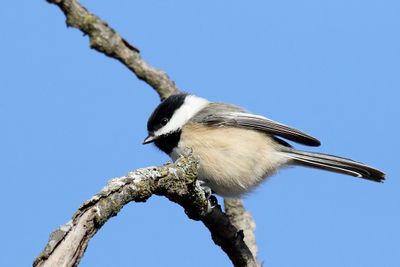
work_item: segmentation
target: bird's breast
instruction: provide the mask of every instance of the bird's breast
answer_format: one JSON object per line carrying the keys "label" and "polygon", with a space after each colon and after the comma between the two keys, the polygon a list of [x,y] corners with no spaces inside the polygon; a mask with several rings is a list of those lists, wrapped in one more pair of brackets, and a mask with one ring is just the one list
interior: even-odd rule
{"label": "bird's breast", "polygon": [[249,191],[264,180],[264,178],[275,172],[277,168],[286,163],[286,159],[276,153],[280,145],[267,134],[256,131],[239,128],[229,127],[214,127],[198,124],[188,123],[182,130],[178,146],[169,154],[174,160],[187,148],[191,148],[200,161],[199,179],[205,181],[208,186],[219,195],[233,197],[241,195]]}

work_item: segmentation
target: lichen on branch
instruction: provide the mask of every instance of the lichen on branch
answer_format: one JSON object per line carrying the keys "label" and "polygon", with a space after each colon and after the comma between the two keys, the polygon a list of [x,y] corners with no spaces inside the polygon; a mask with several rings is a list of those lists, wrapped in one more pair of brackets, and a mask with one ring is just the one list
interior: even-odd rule
{"label": "lichen on branch", "polygon": [[232,225],[229,219],[221,210],[219,205],[212,207],[196,179],[198,167],[198,162],[191,153],[181,157],[175,163],[162,166],[139,169],[124,176],[110,180],[102,190],[90,199],[82,204],[70,221],[53,232],[50,236],[48,243],[43,251],[36,259],[33,265],[34,267],[55,266],[77,266],[87,247],[90,240],[96,233],[111,217],[116,216],[121,209],[129,202],[144,202],[154,194],[165,196],[183,207],[187,215],[192,219],[202,221],[210,231],[214,240],[229,256],[235,266],[255,266],[256,261],[244,241],[241,232]]}

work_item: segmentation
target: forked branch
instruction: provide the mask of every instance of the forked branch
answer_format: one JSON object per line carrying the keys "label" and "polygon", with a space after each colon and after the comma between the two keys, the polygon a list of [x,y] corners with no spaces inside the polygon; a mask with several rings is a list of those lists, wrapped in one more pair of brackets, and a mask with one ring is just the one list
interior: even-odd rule
{"label": "forked branch", "polygon": [[[35,259],[34,266],[77,266],[84,253],[89,241],[107,220],[116,215],[123,206],[132,201],[145,201],[154,194],[163,195],[182,206],[189,217],[195,220],[201,220],[210,231],[214,242],[225,251],[235,266],[259,266],[256,257],[257,249],[254,232],[255,225],[251,216],[244,208],[241,200],[225,200],[225,209],[228,216],[223,213],[219,205],[211,209],[202,189],[194,182],[197,172],[197,162],[190,156],[181,159],[174,164],[158,167],[151,167],[138,170],[122,177],[111,180],[101,191],[82,205],[69,222],[52,233],[44,251]],[[180,91],[164,72],[153,67],[142,59],[139,50],[123,38],[105,22],[98,17],[92,14],[76,0],[47,0],[47,2],[57,5],[65,14],[67,26],[77,28],[90,37],[90,47],[112,58],[116,59],[126,66],[139,78],[151,86],[158,94],[161,100]]]}

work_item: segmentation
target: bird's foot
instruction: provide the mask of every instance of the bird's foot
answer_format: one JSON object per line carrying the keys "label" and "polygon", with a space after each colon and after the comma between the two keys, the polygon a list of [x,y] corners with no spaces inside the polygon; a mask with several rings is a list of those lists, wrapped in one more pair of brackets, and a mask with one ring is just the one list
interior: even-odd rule
{"label": "bird's foot", "polygon": [[212,189],[208,186],[206,182],[202,180],[197,180],[198,183],[201,188],[204,192],[207,199],[209,199],[212,194]]}
{"label": "bird's foot", "polygon": [[218,203],[217,199],[213,194],[212,196],[213,192],[212,189],[208,186],[206,182],[201,180],[197,180],[199,184],[199,185],[204,192],[205,194],[205,196],[209,203],[211,209],[218,205]]}

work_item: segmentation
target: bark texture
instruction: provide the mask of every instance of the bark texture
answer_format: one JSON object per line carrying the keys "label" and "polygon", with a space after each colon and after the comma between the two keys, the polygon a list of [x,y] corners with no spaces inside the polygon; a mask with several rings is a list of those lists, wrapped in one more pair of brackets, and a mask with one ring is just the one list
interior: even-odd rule
{"label": "bark texture", "polygon": [[37,267],[58,266],[77,266],[85,251],[91,238],[111,217],[116,216],[121,209],[128,203],[132,201],[139,202],[144,202],[153,195],[161,195],[182,206],[190,219],[202,221],[209,230],[215,243],[225,251],[235,266],[257,266],[256,260],[244,241],[243,231],[237,229],[231,222],[228,216],[223,213],[219,205],[215,202],[211,205],[196,179],[198,167],[198,162],[189,151],[188,155],[182,157],[173,164],[157,167],[150,167],[136,170],[123,177],[113,179],[97,194],[83,204],[73,216],[71,220],[51,234],[48,243],[43,251],[36,259],[33,266]]}
{"label": "bark texture", "polygon": [[246,210],[241,199],[225,198],[224,203],[225,212],[228,217],[233,225],[238,229],[242,229],[244,233],[244,240],[247,245],[252,253],[256,260],[257,256],[258,248],[256,242],[256,238],[255,233],[256,225],[253,219],[251,214]]}

